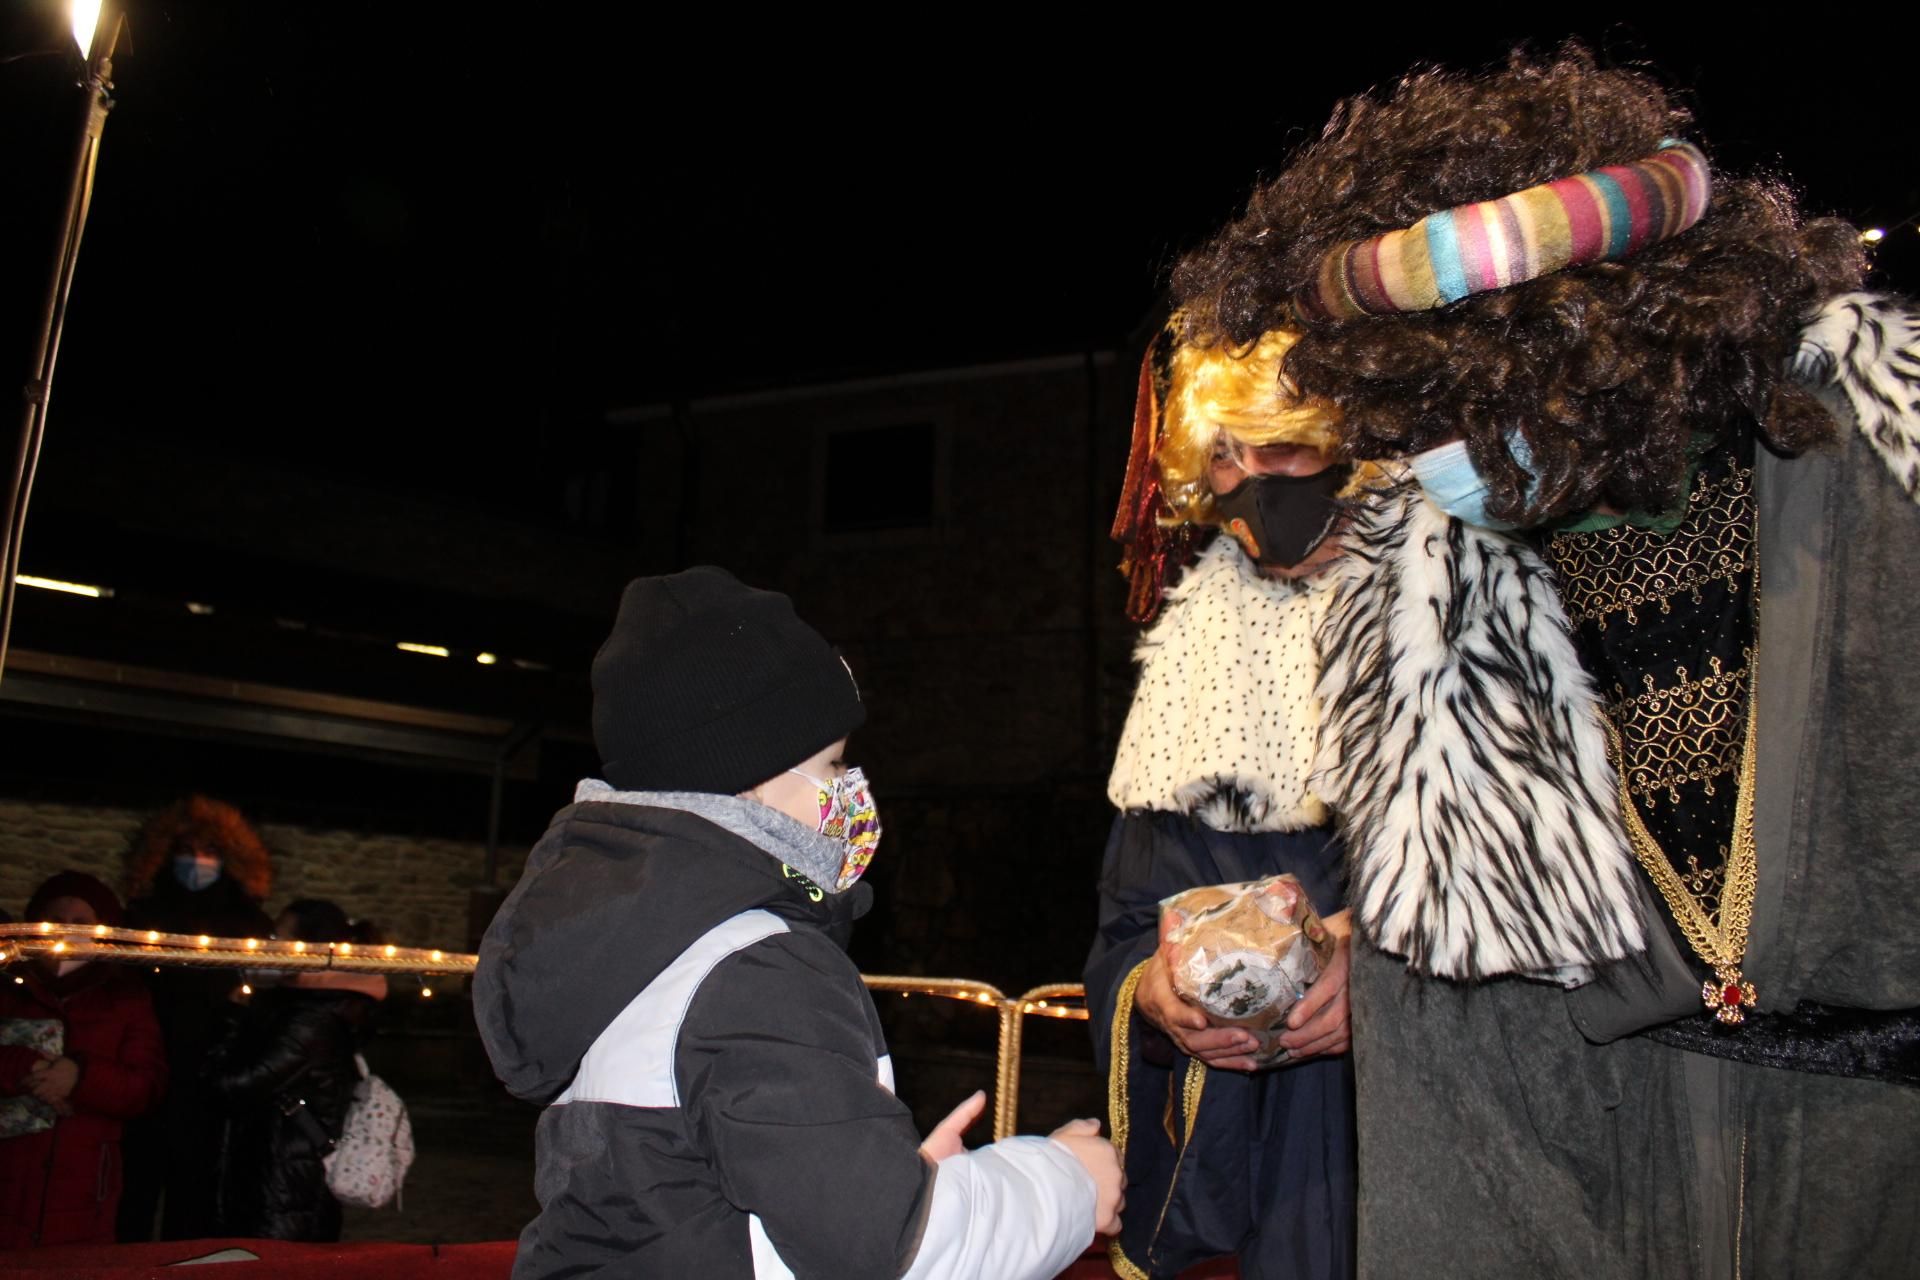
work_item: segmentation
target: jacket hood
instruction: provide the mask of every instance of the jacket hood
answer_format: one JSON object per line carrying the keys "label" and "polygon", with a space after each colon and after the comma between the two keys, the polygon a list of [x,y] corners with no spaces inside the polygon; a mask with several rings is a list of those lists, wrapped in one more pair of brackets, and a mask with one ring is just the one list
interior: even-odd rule
{"label": "jacket hood", "polygon": [[473,982],[474,1015],[497,1076],[516,1097],[544,1104],[566,1088],[586,1051],[618,1014],[692,943],[718,924],[744,911],[764,908],[786,919],[843,936],[872,899],[866,885],[839,896],[820,893],[809,880],[755,844],[689,811],[631,803],[583,802],[562,809],[531,853],[524,873],[486,932]]}

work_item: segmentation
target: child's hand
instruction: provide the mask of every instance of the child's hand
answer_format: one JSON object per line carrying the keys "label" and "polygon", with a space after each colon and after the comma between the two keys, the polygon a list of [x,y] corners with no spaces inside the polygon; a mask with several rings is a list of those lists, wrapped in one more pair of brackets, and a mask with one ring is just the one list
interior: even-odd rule
{"label": "child's hand", "polygon": [[1096,1184],[1096,1233],[1115,1236],[1120,1230],[1120,1214],[1124,1207],[1124,1178],[1111,1142],[1099,1136],[1100,1121],[1096,1119],[1080,1119],[1068,1122],[1050,1135],[1052,1140],[1067,1148],[1093,1178]]}
{"label": "child's hand", "polygon": [[77,1084],[79,1076],[78,1063],[65,1056],[55,1059],[44,1059],[31,1068],[25,1082],[27,1091],[44,1103],[57,1108],[67,1104],[67,1099]]}
{"label": "child's hand", "polygon": [[936,1163],[965,1152],[962,1134],[983,1114],[986,1103],[986,1093],[977,1090],[940,1122],[919,1147],[921,1154]]}

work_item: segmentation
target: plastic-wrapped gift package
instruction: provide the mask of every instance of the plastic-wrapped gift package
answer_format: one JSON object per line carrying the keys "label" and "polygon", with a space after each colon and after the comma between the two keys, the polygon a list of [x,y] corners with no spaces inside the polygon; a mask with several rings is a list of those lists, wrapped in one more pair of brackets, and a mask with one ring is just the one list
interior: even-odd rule
{"label": "plastic-wrapped gift package", "polygon": [[1263,1067],[1284,1062],[1288,1053],[1278,1043],[1288,1013],[1332,959],[1334,942],[1293,875],[1277,875],[1250,882],[1194,888],[1161,902],[1163,949],[1171,984],[1178,995],[1207,1012],[1219,1023],[1246,1028],[1260,1041],[1252,1057]]}
{"label": "plastic-wrapped gift package", "polygon": [[[0,1018],[0,1045],[26,1047],[49,1059],[58,1059],[64,1051],[64,1024],[56,1019]],[[53,1108],[35,1097],[23,1093],[0,1099],[0,1140],[51,1129],[58,1118]]]}

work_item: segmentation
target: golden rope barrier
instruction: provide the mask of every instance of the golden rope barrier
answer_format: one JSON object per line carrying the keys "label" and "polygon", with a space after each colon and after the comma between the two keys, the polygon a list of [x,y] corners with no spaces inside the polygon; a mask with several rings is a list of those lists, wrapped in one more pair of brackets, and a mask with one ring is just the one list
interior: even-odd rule
{"label": "golden rope barrier", "polygon": [[0,964],[34,955],[57,955],[64,959],[101,959],[124,962],[203,967],[246,967],[280,970],[328,969],[370,973],[463,974],[473,972],[477,956],[432,949],[346,943],[325,943],[253,938],[225,938],[108,927],[43,924],[0,925]]}
{"label": "golden rope barrier", "polygon": [[964,979],[913,976],[863,975],[862,980],[870,990],[907,995],[931,995],[996,1006],[1007,999],[1002,992],[991,984]]}
{"label": "golden rope barrier", "polygon": [[1062,1000],[1084,1000],[1084,987],[1079,984],[1058,983],[1033,988],[1017,998],[1001,1001],[996,1079],[994,1136],[996,1140],[1013,1135],[1016,1131],[1021,1075],[1023,1036],[1026,1016],[1042,1016],[1087,1020],[1089,1015],[1084,1006],[1063,1005]]}
{"label": "golden rope barrier", "polygon": [[1066,983],[1046,984],[1011,999],[991,984],[965,979],[863,975],[863,980],[871,990],[906,995],[931,995],[992,1007],[999,1015],[993,1107],[994,1140],[1013,1135],[1017,1125],[1024,1025],[1026,1017],[1041,1016],[1086,1021],[1089,1015],[1083,1004],[1085,990],[1080,984]]}
{"label": "golden rope barrier", "polygon": [[[93,926],[40,923],[0,925],[0,965],[38,956],[169,966],[243,968],[283,971],[327,970],[382,974],[462,975],[474,972],[478,958],[475,954],[396,946],[249,938],[239,939]],[[1070,983],[1046,984],[1011,999],[992,984],[967,979],[892,975],[861,975],[868,989],[879,992],[939,997],[994,1009],[999,1017],[993,1111],[995,1140],[1013,1135],[1017,1122],[1024,1020],[1032,1015],[1086,1021],[1083,986]]]}
{"label": "golden rope barrier", "polygon": [[998,1007],[998,1031],[993,1116],[993,1136],[996,1141],[1015,1134],[1019,1099],[1021,1033],[1023,1020],[1019,1005],[1012,1001],[1003,1001]]}

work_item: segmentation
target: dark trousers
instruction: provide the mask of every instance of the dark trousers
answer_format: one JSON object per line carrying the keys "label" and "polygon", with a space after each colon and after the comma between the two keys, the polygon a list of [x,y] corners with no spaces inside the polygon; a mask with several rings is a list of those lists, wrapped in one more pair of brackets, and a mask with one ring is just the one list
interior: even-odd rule
{"label": "dark trousers", "polygon": [[160,1240],[202,1239],[218,1234],[215,1204],[222,1116],[199,1088],[190,1086],[171,1092],[157,1111],[128,1124],[123,1140],[125,1183],[117,1216],[116,1237],[121,1243],[153,1240],[157,1208]]}

